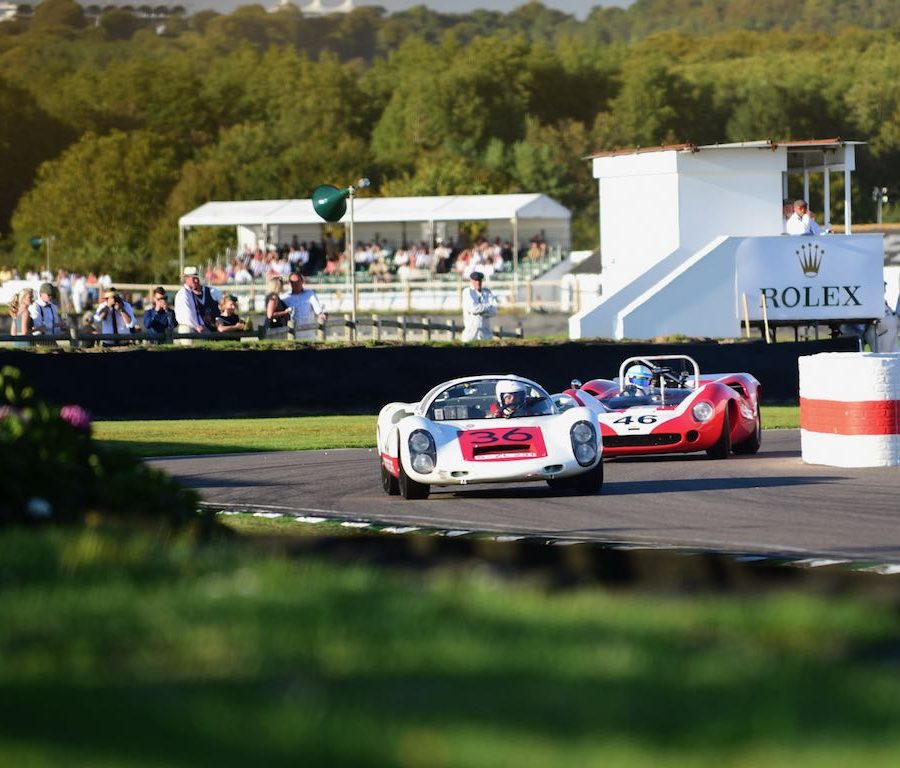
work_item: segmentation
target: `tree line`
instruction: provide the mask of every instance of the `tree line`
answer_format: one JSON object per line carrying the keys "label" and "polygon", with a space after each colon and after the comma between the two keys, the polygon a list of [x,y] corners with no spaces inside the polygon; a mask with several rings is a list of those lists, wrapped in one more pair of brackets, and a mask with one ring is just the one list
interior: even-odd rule
{"label": "tree line", "polygon": [[[439,14],[421,7],[389,15],[379,7],[362,7],[350,13],[306,19],[292,6],[273,13],[256,4],[227,13],[174,14],[152,21],[121,8],[90,17],[72,0],[45,0],[26,17],[0,26],[0,262],[36,265],[31,238],[52,235],[57,258],[74,269],[107,271],[127,279],[173,278],[179,216],[210,199],[306,198],[320,182],[344,185],[361,176],[372,178],[374,195],[416,195],[545,192],[573,210],[573,245],[592,248],[597,242],[597,191],[586,156],[601,150],[672,143],[843,137],[870,142],[858,160],[853,205],[857,220],[874,217],[873,186],[895,186],[900,160],[900,9],[895,0],[806,0],[789,7],[779,0],[638,0],[628,8],[594,8],[584,21],[531,1],[510,13]],[[188,253],[197,260],[213,254],[233,232],[191,232]]]}

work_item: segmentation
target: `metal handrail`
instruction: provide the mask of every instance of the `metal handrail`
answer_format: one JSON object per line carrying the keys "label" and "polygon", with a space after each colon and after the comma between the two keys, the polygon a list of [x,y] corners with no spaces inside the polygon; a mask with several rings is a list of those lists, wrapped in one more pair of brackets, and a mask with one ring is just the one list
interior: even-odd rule
{"label": "metal handrail", "polygon": [[[429,318],[419,321],[413,321],[401,316],[396,319],[385,318],[376,314],[369,317],[358,317],[355,323],[348,315],[321,323],[296,325],[292,323],[280,328],[259,328],[252,331],[220,333],[212,331],[199,333],[170,331],[164,334],[144,331],[122,334],[97,334],[78,329],[52,334],[39,334],[28,336],[0,334],[0,343],[13,343],[24,344],[29,347],[58,345],[61,341],[73,347],[106,346],[122,346],[140,342],[166,345],[196,341],[215,342],[251,340],[264,341],[309,341],[309,339],[297,338],[298,334],[312,331],[316,333],[316,341],[327,342],[332,331],[340,328],[343,332],[343,340],[352,342],[358,338],[360,329],[367,327],[371,329],[373,338],[381,341],[383,329],[396,329],[399,340],[407,342],[410,331],[423,331],[428,342],[434,334],[449,334],[454,341],[464,328],[453,319],[448,322],[434,321]],[[491,330],[495,339],[523,338],[524,334],[521,325],[514,331],[507,331],[500,325]]]}

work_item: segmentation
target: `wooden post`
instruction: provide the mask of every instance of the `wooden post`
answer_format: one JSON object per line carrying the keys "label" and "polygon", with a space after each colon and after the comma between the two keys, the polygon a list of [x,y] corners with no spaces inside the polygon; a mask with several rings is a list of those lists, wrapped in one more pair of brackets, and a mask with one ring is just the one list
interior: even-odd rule
{"label": "wooden post", "polygon": [[432,337],[431,319],[428,317],[423,318],[423,324],[425,327],[425,333],[426,341],[431,341]]}
{"label": "wooden post", "polygon": [[354,331],[355,330],[351,315],[345,313],[344,318],[345,339],[348,343],[353,341]]}
{"label": "wooden post", "polygon": [[526,284],[526,312],[530,313],[533,299],[533,283],[529,280]]}
{"label": "wooden post", "polygon": [[412,307],[412,290],[411,285],[408,280],[405,284],[406,308],[407,312],[411,311]]}
{"label": "wooden post", "polygon": [[765,339],[767,343],[771,343],[768,319],[767,304],[765,295],[761,290],[760,297],[763,318]]}
{"label": "wooden post", "polygon": [[519,323],[516,330],[516,337],[520,339],[524,338],[524,331],[523,326]]}
{"label": "wooden post", "polygon": [[373,337],[375,341],[381,341],[381,322],[380,317],[376,314],[372,314],[373,328]]}
{"label": "wooden post", "polygon": [[455,319],[451,319],[450,324],[450,340],[455,342],[457,333],[457,327]]}
{"label": "wooden post", "polygon": [[399,329],[400,339],[403,343],[407,341],[406,315],[398,317],[398,321],[400,325]]}
{"label": "wooden post", "polygon": [[317,323],[318,326],[317,331],[318,336],[319,334],[319,339],[323,342],[327,342],[327,320],[321,323]]}
{"label": "wooden post", "polygon": [[745,330],[745,337],[748,338],[750,337],[750,331],[749,316],[748,303],[747,299],[746,292],[742,292],[742,305],[744,322]]}

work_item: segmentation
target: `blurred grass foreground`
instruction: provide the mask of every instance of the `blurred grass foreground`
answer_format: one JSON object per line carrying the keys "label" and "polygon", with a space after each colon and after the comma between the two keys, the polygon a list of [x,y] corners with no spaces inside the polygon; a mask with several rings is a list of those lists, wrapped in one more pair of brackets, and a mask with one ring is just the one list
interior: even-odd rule
{"label": "blurred grass foreground", "polygon": [[644,594],[598,586],[550,590],[532,578],[501,579],[494,570],[469,565],[420,571],[355,563],[340,565],[316,555],[292,556],[287,548],[252,546],[241,536],[216,536],[199,547],[194,539],[88,523],[83,527],[0,528],[0,765],[9,766],[614,766],[896,766],[900,740],[898,611],[892,599],[778,590],[741,596],[704,593]]}

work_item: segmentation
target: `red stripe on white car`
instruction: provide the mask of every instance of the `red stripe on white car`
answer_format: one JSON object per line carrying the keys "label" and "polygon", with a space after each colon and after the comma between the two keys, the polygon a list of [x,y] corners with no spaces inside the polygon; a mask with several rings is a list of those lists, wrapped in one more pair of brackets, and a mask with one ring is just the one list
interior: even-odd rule
{"label": "red stripe on white car", "polygon": [[385,453],[381,453],[381,459],[384,466],[389,473],[395,477],[399,477],[399,459],[390,455]]}

